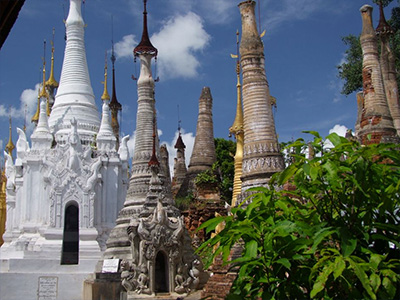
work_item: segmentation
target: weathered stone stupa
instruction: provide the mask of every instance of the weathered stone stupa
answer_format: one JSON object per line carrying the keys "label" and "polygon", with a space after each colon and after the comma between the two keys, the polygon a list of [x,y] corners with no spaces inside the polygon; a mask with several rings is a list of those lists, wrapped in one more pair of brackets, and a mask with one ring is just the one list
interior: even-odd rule
{"label": "weathered stone stupa", "polygon": [[239,7],[241,15],[242,25],[242,34],[240,46],[240,58],[242,71],[243,89],[242,87],[243,100],[244,122],[243,169],[242,178],[242,195],[248,188],[259,186],[265,186],[268,182],[270,177],[273,173],[284,170],[284,162],[280,151],[276,133],[274,119],[272,111],[269,88],[265,72],[264,49],[260,36],[257,30],[255,12],[254,13],[255,1],[248,0],[240,3]]}
{"label": "weathered stone stupa", "polygon": [[364,5],[360,10],[362,18],[362,31],[360,39],[363,55],[363,67],[362,71],[364,104],[360,122],[360,129],[357,135],[363,144],[386,142],[393,142],[397,141],[397,132],[393,124],[393,120],[390,113],[385,91],[384,83],[379,59],[376,33],[372,25],[372,7],[369,5]]}
{"label": "weathered stone stupa", "polygon": [[210,89],[209,87],[203,87],[199,100],[199,111],[196,130],[196,135],[194,144],[185,180],[183,182],[180,189],[177,194],[178,197],[183,197],[195,191],[195,186],[194,182],[197,175],[200,173],[211,169],[213,164],[216,162],[216,156],[214,138],[212,108],[212,103],[213,101]]}
{"label": "weathered stone stupa", "polygon": [[174,146],[175,149],[177,149],[176,156],[174,160],[174,173],[172,181],[172,193],[173,197],[175,197],[179,190],[182,184],[186,177],[187,171],[185,159],[185,149],[186,147],[183,141],[180,130],[179,129],[179,134],[176,142]]}
{"label": "weathered stone stupa", "polygon": [[[204,284],[204,275],[201,269],[201,263],[195,256],[191,247],[190,238],[184,226],[183,218],[175,206],[171,194],[171,182],[162,172],[169,172],[167,166],[161,167],[158,157],[167,162],[166,148],[161,150],[162,155],[158,146],[157,125],[155,111],[154,88],[154,81],[151,70],[151,61],[157,54],[157,50],[150,42],[147,29],[147,1],[144,0],[143,31],[141,42],[134,50],[134,55],[140,59],[141,65],[140,75],[138,79],[138,103],[136,137],[135,148],[132,163],[132,174],[126,200],[108,240],[106,250],[96,269],[96,280],[92,281],[91,299],[120,299],[120,295],[126,294],[127,299],[153,299],[157,293],[168,293],[176,296],[187,294]],[[110,274],[104,271],[104,266],[111,261],[117,261],[117,268]]]}
{"label": "weathered stone stupa", "polygon": [[[147,12],[145,8],[143,15],[143,32],[141,41],[138,46],[134,49],[134,56],[140,60],[140,75],[137,81],[138,97],[138,106],[136,118],[136,136],[134,152],[132,160],[131,175],[127,196],[124,204],[124,208],[120,211],[117,221],[117,225],[113,230],[107,243],[107,248],[104,258],[111,258],[116,257],[124,259],[131,257],[131,252],[130,243],[127,233],[127,229],[131,217],[140,213],[144,204],[148,190],[151,176],[151,171],[148,165],[152,152],[153,141],[152,139],[155,117],[154,80],[152,76],[151,65],[151,61],[157,54],[157,50],[151,43],[148,35],[147,26]],[[156,131],[156,143],[157,155],[159,157],[158,136]],[[160,179],[164,182],[166,177],[160,174]]]}
{"label": "weathered stone stupa", "polygon": [[376,34],[379,36],[381,44],[380,63],[386,96],[391,116],[393,120],[394,126],[397,131],[397,135],[400,135],[400,107],[398,91],[398,86],[396,78],[395,55],[390,45],[390,40],[394,33],[393,29],[391,27],[386,21],[384,14],[383,7],[382,3],[380,3],[380,18],[379,23],[376,29]]}

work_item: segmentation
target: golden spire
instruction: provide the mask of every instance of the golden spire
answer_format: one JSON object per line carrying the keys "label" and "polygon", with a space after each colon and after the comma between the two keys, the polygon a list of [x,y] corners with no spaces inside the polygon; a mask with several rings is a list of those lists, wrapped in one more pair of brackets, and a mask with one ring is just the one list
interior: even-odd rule
{"label": "golden spire", "polygon": [[103,93],[101,97],[101,100],[106,101],[106,100],[110,100],[110,97],[107,90],[107,51],[105,54],[105,59],[104,78],[104,82],[102,82],[104,85],[104,89]]}
{"label": "golden spire", "polygon": [[37,109],[35,113],[31,119],[31,123],[32,122],[37,124],[39,119],[40,109],[40,88],[39,88],[38,92]]}
{"label": "golden spire", "polygon": [[13,144],[12,137],[12,132],[11,117],[11,113],[9,116],[9,140],[6,146],[5,147],[6,152],[12,157],[13,156],[12,153],[15,148],[15,145]]}
{"label": "golden spire", "polygon": [[45,53],[46,41],[44,41],[44,48],[43,65],[43,75],[42,90],[39,95],[40,99],[41,98],[43,97],[48,99],[48,94],[46,90],[46,85],[45,72],[45,63],[46,65],[45,58]]}
{"label": "golden spire", "polygon": [[46,82],[46,86],[56,88],[60,85],[59,84],[54,77],[54,36],[55,30],[53,27],[53,39],[51,42],[52,47],[51,54],[51,63],[50,74],[49,78]]}
{"label": "golden spire", "polygon": [[234,181],[232,197],[232,207],[236,206],[237,201],[237,197],[241,192],[241,182],[243,158],[244,131],[244,127],[242,103],[241,93],[240,72],[239,49],[239,33],[237,30],[236,34],[237,38],[237,55],[231,55],[231,57],[237,59],[236,63],[237,83],[237,107],[235,119],[233,124],[229,130],[230,134],[234,134],[237,142],[236,145],[236,151],[234,159],[235,170],[234,177]]}

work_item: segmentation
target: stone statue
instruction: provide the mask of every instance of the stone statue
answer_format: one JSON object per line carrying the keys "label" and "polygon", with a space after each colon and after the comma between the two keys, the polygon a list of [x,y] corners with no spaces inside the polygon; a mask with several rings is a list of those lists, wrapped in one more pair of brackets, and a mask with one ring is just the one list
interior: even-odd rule
{"label": "stone statue", "polygon": [[138,283],[136,279],[135,280],[136,274],[136,267],[135,265],[130,263],[126,260],[122,260],[121,263],[121,273],[122,285],[128,292],[134,290],[138,287]]}
{"label": "stone statue", "polygon": [[69,145],[70,143],[69,157],[67,165],[68,168],[76,172],[80,171],[80,160],[78,156],[78,152],[80,152],[81,148],[81,144],[79,139],[79,135],[77,131],[77,122],[75,118],[74,118],[70,120],[71,126],[71,130],[68,139]]}
{"label": "stone statue", "polygon": [[18,128],[17,127],[17,132],[19,136],[18,140],[16,144],[17,156],[16,161],[16,165],[22,165],[22,159],[24,159],[27,152],[31,151],[30,150],[29,144],[26,137],[25,133],[22,129]]}
{"label": "stone statue", "polygon": [[7,190],[14,190],[15,186],[15,179],[16,171],[12,158],[8,153],[4,151],[5,163],[5,173],[7,180],[7,182],[6,186]]}
{"label": "stone statue", "polygon": [[175,289],[174,289],[176,293],[180,294],[189,292],[188,285],[187,287],[186,281],[183,275],[183,273],[182,266],[178,266],[177,271],[177,273],[175,277]]}
{"label": "stone statue", "polygon": [[128,141],[130,136],[128,135],[122,138],[121,144],[119,148],[118,152],[122,161],[127,161],[129,158],[129,152],[127,144]]}
{"label": "stone statue", "polygon": [[144,264],[141,268],[141,272],[138,277],[137,284],[138,282],[138,288],[137,286],[136,292],[139,294],[151,294],[151,292],[149,288],[148,287],[148,270],[146,266]]}

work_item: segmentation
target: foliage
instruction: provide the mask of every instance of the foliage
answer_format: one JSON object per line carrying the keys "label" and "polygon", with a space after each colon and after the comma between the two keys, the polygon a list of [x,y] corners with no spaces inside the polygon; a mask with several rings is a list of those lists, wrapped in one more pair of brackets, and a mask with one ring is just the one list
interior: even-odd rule
{"label": "foliage", "polygon": [[226,140],[222,138],[214,138],[217,160],[217,164],[220,174],[220,186],[221,198],[226,201],[230,202],[232,198],[232,193],[234,177],[234,157],[236,150],[236,143],[230,140]]}
{"label": "foliage", "polygon": [[193,196],[194,195],[190,194],[185,197],[179,197],[175,199],[175,205],[180,211],[184,211],[188,209],[193,200]]}
{"label": "foliage", "polygon": [[360,42],[359,38],[351,34],[342,38],[343,43],[349,47],[345,52],[346,60],[341,65],[337,66],[339,72],[339,76],[344,82],[342,90],[342,94],[348,95],[355,91],[360,91],[362,88],[362,51]]}
{"label": "foliage", "polygon": [[[315,137],[311,143],[316,155],[309,160],[301,149],[309,146],[301,139],[288,146],[295,149],[293,163],[282,172],[274,175],[271,180],[271,187],[254,189],[250,204],[232,209],[232,214],[226,217],[217,217],[206,222],[199,228],[211,232],[220,222],[225,222],[225,228],[217,235],[203,244],[197,251],[209,260],[205,263],[210,265],[216,256],[222,255],[224,262],[241,267],[228,299],[400,299],[400,214],[400,153],[394,145],[384,144],[361,146],[355,141],[350,141],[333,133],[327,137],[335,147],[329,150],[323,149],[323,140],[316,132],[311,132]],[[242,256],[229,262],[230,251],[234,245],[242,245]],[[295,191],[280,190],[275,187],[289,185],[296,186]],[[219,245],[213,253],[213,245]]]}
{"label": "foliage", "polygon": [[202,172],[197,175],[194,181],[195,184],[198,185],[217,184],[218,182],[218,177],[217,179],[215,168],[216,170],[216,164],[214,164],[212,168]]}
{"label": "foliage", "polygon": [[[348,48],[345,52],[345,61],[341,64],[337,66],[338,72],[338,77],[344,81],[343,87],[341,93],[345,95],[348,95],[354,92],[360,91],[362,88],[362,52],[359,37],[350,34],[341,39]],[[400,60],[398,59],[400,52],[400,8],[395,6],[392,10],[392,14],[390,20],[387,20],[394,30],[394,34],[391,40],[391,46],[396,58],[396,69],[400,70]],[[385,7],[394,0],[382,0],[384,8]],[[400,87],[400,74],[397,74],[397,82]],[[377,5],[381,0],[372,0]],[[380,46],[377,47],[380,51]]]}

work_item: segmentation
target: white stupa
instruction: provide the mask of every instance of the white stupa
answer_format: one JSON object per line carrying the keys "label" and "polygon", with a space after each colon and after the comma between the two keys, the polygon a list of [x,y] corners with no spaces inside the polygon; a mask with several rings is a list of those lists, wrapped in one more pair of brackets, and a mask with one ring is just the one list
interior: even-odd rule
{"label": "white stupa", "polygon": [[82,294],[84,281],[94,270],[97,263],[106,247],[105,243],[125,200],[128,183],[128,153],[125,136],[117,154],[115,145],[116,140],[110,125],[108,99],[103,99],[103,109],[101,123],[89,78],[83,38],[84,25],[81,14],[81,0],[70,0],[70,10],[66,21],[67,39],[60,83],[52,111],[48,120],[46,112],[47,95],[44,81],[41,95],[40,116],[36,127],[28,142],[23,130],[18,129],[17,157],[14,163],[11,157],[7,156],[7,188],[6,193],[7,215],[6,231],[3,237],[5,242],[0,249],[1,267],[0,291],[2,299],[55,299],[59,300],[84,299]]}

